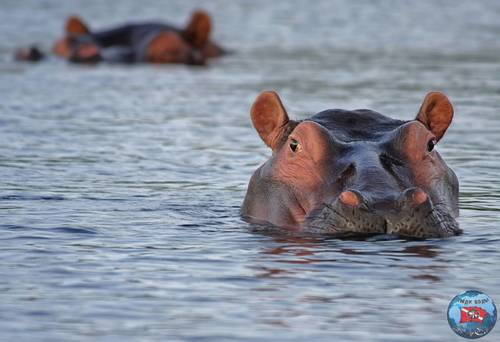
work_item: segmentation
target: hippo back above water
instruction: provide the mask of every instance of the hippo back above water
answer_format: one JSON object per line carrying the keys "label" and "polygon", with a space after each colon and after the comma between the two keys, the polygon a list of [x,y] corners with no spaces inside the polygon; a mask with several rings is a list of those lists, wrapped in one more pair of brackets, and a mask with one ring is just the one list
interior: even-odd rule
{"label": "hippo back above water", "polygon": [[453,118],[453,107],[445,95],[438,92],[428,93],[415,119],[410,121],[395,120],[370,110],[325,110],[303,121],[290,120],[276,92],[262,92],[252,106],[251,115],[253,125],[266,145],[272,149],[272,155],[252,176],[242,208],[242,215],[251,222],[272,224],[293,230],[343,235],[389,234],[420,238],[453,236],[462,233],[455,219],[458,215],[458,181],[456,175],[447,165],[435,149],[435,145],[443,136]]}

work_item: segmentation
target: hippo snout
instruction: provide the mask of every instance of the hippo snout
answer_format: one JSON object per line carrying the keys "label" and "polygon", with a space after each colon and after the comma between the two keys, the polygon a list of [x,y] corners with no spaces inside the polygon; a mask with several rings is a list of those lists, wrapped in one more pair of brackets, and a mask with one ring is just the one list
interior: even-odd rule
{"label": "hippo snout", "polygon": [[352,189],[341,192],[331,203],[324,203],[307,217],[305,223],[312,230],[320,232],[336,234],[392,234],[402,236],[419,238],[440,237],[446,237],[460,234],[461,232],[455,219],[449,214],[449,210],[438,205],[434,205],[429,195],[423,190],[417,187],[405,189],[400,195],[381,199],[373,199],[357,190]]}

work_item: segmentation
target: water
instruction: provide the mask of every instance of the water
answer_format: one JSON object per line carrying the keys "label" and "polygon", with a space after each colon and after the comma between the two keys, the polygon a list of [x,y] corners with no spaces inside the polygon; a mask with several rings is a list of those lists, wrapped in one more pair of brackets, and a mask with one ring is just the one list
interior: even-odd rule
{"label": "water", "polygon": [[[486,292],[500,305],[499,170],[500,150],[500,25],[500,2],[488,1],[360,2],[340,1],[237,2],[215,1],[202,5],[214,15],[216,39],[238,53],[199,69],[180,66],[73,66],[54,60],[34,65],[12,63],[9,56],[15,47],[37,42],[46,50],[60,33],[64,16],[78,12],[95,28],[132,19],[158,18],[182,25],[191,9],[201,6],[203,2],[169,1],[76,2],[3,0],[0,7],[0,76],[0,339],[6,340],[78,341],[82,340],[209,341],[241,340],[334,341],[463,341],[449,329],[445,315],[449,301],[459,292],[472,288]],[[397,118],[412,119],[428,90],[445,90],[456,107],[455,121],[437,148],[460,178],[461,226],[466,233],[459,237],[442,240],[410,241],[362,241],[302,238],[255,230],[238,217],[249,176],[270,153],[250,126],[249,108],[256,95],[263,89],[278,89],[291,116],[298,119],[327,108],[370,108]],[[500,333],[498,326],[483,341],[498,341]]]}

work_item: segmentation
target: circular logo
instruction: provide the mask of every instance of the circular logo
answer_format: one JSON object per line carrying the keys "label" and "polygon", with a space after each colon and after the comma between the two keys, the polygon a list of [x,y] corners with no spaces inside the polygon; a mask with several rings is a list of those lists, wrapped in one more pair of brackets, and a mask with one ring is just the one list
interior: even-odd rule
{"label": "circular logo", "polygon": [[469,290],[458,295],[453,298],[449,305],[447,314],[450,327],[457,334],[465,338],[474,339],[487,335],[494,328],[497,318],[497,310],[493,301],[489,296],[482,292],[474,290]]}

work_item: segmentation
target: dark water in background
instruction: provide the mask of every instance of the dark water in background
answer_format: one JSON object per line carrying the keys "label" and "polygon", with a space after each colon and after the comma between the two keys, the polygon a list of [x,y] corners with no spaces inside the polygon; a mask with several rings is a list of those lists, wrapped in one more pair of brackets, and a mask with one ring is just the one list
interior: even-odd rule
{"label": "dark water in background", "polygon": [[[463,341],[449,329],[446,318],[447,303],[459,292],[472,288],[485,291],[500,305],[500,182],[499,178],[500,138],[500,3],[496,1],[382,1],[376,5],[371,1],[213,1],[208,3],[185,1],[1,1],[0,8],[0,203],[0,340],[45,340],[169,340],[410,341]],[[251,231],[237,214],[251,173],[270,154],[249,124],[249,106],[259,91],[272,88],[279,91],[291,115],[300,118],[327,108],[370,108],[397,118],[412,119],[427,90],[445,90],[455,105],[456,119],[438,148],[461,181],[461,225],[466,234],[455,239],[418,241],[353,241],[301,239]],[[239,52],[204,69],[178,66],[119,66],[77,67],[56,60],[35,65],[16,64],[9,60],[13,48],[38,41],[46,50],[60,33],[65,15],[79,13],[95,28],[132,19],[157,18],[183,24],[190,10],[201,5],[214,15],[217,40]],[[481,341],[499,341],[499,327]]]}

